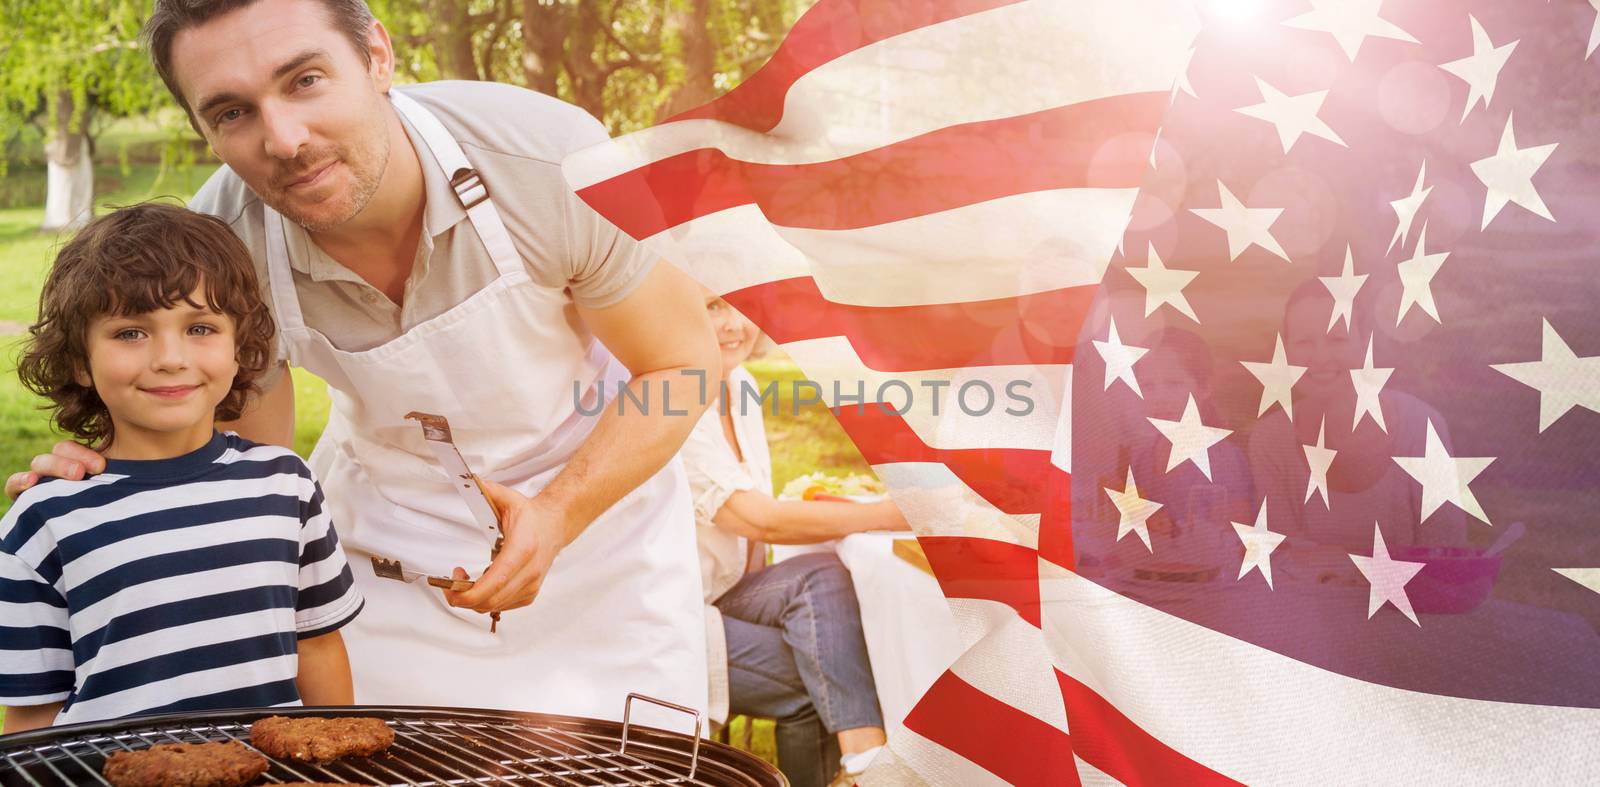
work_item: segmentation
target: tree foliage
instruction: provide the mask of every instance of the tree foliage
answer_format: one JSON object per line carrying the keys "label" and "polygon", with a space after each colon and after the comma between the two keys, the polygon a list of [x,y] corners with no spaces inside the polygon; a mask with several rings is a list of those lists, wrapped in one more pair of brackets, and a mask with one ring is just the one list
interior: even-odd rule
{"label": "tree foliage", "polygon": [[8,142],[32,123],[47,137],[93,133],[95,118],[146,114],[169,100],[146,55],[138,47],[137,37],[148,9],[148,0],[5,0],[0,9],[0,143]]}
{"label": "tree foliage", "polygon": [[814,0],[459,0],[370,0],[375,13],[389,26],[405,76],[418,81],[437,79],[485,79],[523,85],[571,101],[604,120],[613,133],[635,130],[702,103],[736,85],[768,59],[784,32]]}

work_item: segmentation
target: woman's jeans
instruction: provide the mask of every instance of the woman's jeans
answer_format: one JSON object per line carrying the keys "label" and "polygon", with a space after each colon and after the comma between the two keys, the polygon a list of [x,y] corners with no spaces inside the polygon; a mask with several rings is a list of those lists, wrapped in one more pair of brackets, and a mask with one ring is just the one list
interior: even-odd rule
{"label": "woman's jeans", "polygon": [[793,557],[748,575],[715,602],[723,617],[728,653],[731,712],[776,719],[776,739],[779,767],[794,787],[826,786],[838,769],[840,753],[835,733],[847,729],[884,726],[863,637],[859,608],[849,574],[833,553],[814,553]]}

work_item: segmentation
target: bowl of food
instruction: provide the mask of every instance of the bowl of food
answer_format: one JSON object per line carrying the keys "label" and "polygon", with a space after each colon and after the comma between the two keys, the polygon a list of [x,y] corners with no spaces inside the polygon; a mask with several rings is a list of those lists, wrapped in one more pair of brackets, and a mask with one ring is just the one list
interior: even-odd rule
{"label": "bowl of food", "polygon": [[787,483],[778,496],[782,499],[823,500],[862,502],[883,499],[885,488],[881,481],[874,476],[862,474],[837,476],[818,471],[794,478]]}
{"label": "bowl of food", "polygon": [[1487,550],[1463,547],[1407,546],[1391,548],[1391,556],[1394,560],[1425,564],[1405,588],[1414,610],[1419,613],[1440,614],[1464,614],[1480,606],[1490,595],[1501,567],[1502,555]]}

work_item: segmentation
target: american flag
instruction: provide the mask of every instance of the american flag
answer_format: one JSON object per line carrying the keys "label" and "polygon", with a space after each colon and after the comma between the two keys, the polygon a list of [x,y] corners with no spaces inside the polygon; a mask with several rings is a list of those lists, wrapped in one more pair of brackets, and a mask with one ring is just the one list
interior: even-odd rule
{"label": "american flag", "polygon": [[916,396],[906,413],[841,406],[837,416],[906,512],[968,637],[969,650],[926,692],[864,783],[1128,784],[1584,781],[1600,764],[1600,545],[1590,518],[1600,507],[1600,278],[1594,275],[1600,137],[1588,126],[1599,96],[1597,4],[1578,0],[1215,0],[1194,5],[1168,0],[823,0],[801,18],[765,69],[713,104],[566,161],[568,179],[589,204],[684,267],[755,320],[816,381],[899,405],[931,384],[1024,384],[1035,406],[1023,416]]}

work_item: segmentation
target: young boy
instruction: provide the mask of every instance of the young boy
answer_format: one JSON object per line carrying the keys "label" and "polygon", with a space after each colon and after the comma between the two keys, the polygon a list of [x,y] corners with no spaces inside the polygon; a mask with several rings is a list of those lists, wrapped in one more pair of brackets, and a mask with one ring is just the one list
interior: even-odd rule
{"label": "young boy", "polygon": [[214,431],[216,420],[234,420],[271,354],[274,330],[246,249],[221,221],[174,206],[150,203],[123,209],[92,222],[61,250],[43,288],[39,315],[17,370],[26,386],[51,401],[57,426],[104,453],[106,470],[80,481],[49,479],[26,491],[0,522],[0,704],[6,705],[5,731],[147,713],[255,706],[350,704],[351,677],[339,630],[362,606],[312,473],[293,452]]}

